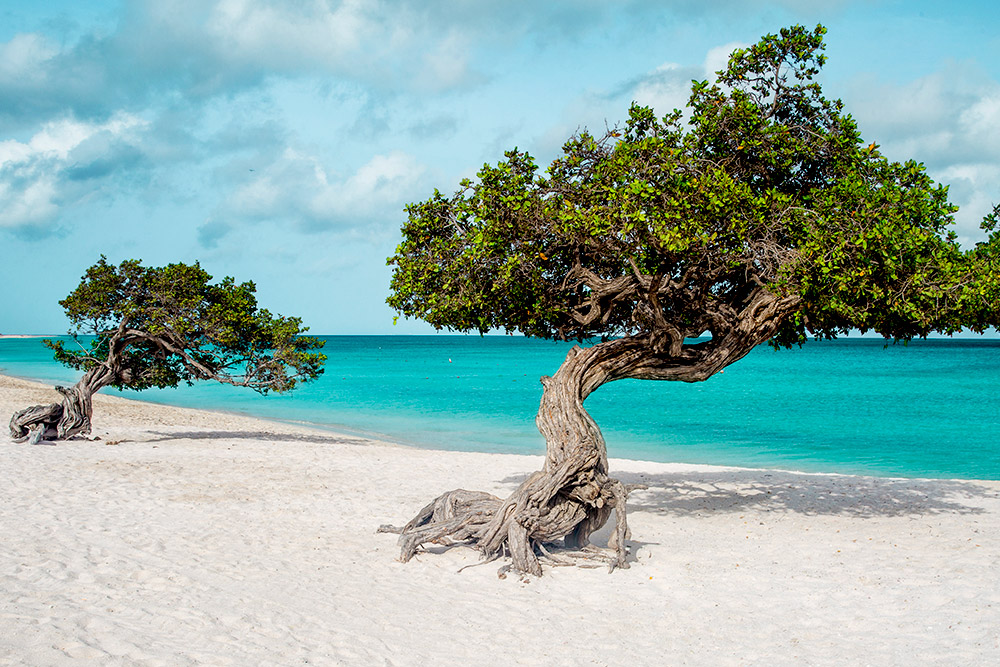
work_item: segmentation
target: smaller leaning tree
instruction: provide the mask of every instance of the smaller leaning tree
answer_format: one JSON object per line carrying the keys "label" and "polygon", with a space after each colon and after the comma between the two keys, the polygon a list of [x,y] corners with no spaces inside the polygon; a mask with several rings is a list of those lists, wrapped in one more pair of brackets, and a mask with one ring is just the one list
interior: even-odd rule
{"label": "smaller leaning tree", "polygon": [[[68,349],[63,340],[44,340],[59,361],[85,373],[73,387],[55,387],[64,396],[61,403],[29,407],[14,414],[9,425],[12,438],[18,442],[30,439],[34,443],[45,437],[64,439],[91,431],[92,395],[104,387],[139,390],[170,387],[199,380],[211,380],[251,389],[263,394],[286,391],[321,374],[325,355],[316,352],[324,342],[300,335],[307,331],[300,319],[277,316],[257,306],[253,282],[236,283],[229,276],[217,283],[199,265],[173,264],[163,267],[144,267],[138,260],[127,260],[114,267],[103,257],[87,271],[78,287],[61,302],[73,326],[71,334],[78,349]],[[94,336],[86,348],[79,336]]]}
{"label": "smaller leaning tree", "polygon": [[497,166],[487,165],[451,197],[436,191],[429,200],[409,206],[401,244],[388,262],[395,267],[388,302],[404,316],[421,318],[438,328],[485,332],[496,328],[551,339],[601,340],[588,348],[574,347],[554,376],[542,378],[544,389],[536,422],[546,441],[545,464],[506,499],[460,489],[438,497],[398,532],[404,562],[425,542],[472,543],[489,559],[508,553],[516,571],[538,575],[549,542],[580,550],[616,510],[612,566],[626,567],[626,487],[609,476],[605,440],[582,402],[602,384],[624,378],[692,382],[706,380],[766,341],[783,348],[857,329],[896,339],[996,325],[996,234],[974,251],[962,252],[948,228],[954,211],[945,187],[935,184],[918,162],[891,162],[862,137],[840,101],[826,99],[814,79],[824,62],[821,25],[812,31],[797,25],[734,53],[715,83],[693,82],[687,120],[679,110],[659,119],[651,109],[634,105],[624,126],[598,136],[585,132],[571,138],[543,176],[530,155],[513,149]]}

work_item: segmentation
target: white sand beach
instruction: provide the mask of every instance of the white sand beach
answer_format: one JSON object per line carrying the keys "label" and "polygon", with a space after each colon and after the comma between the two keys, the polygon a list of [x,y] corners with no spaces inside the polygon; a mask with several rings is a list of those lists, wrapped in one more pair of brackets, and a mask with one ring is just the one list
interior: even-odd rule
{"label": "white sand beach", "polygon": [[[99,394],[95,399],[94,433],[102,439],[32,446],[0,438],[0,665],[989,665],[1000,664],[1000,483],[882,479],[611,460],[612,473],[624,481],[650,485],[630,497],[631,569],[547,568],[540,579],[497,578],[498,562],[458,571],[478,559],[470,549],[432,550],[405,564],[397,562],[396,535],[375,533],[380,523],[402,524],[438,493],[461,486],[505,495],[541,464],[541,457],[427,451],[237,416],[158,406]],[[0,376],[0,415],[58,397],[44,385]]]}

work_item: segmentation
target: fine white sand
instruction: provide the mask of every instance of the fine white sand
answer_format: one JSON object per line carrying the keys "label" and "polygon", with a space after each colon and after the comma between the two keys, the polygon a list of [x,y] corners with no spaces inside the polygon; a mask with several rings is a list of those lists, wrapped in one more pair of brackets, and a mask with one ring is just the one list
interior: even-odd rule
{"label": "fine white sand", "polygon": [[[537,579],[497,578],[498,562],[457,572],[478,559],[470,548],[432,549],[404,565],[396,561],[395,535],[375,533],[380,523],[402,524],[438,493],[460,486],[505,495],[541,464],[541,457],[426,451],[230,415],[164,407],[101,395],[95,398],[95,440],[33,446],[0,440],[0,665],[820,665],[1000,665],[1000,482],[896,480],[611,460],[612,471],[625,482],[650,485],[630,497],[633,565],[627,570],[555,568]],[[47,386],[0,376],[0,415],[58,398]]]}

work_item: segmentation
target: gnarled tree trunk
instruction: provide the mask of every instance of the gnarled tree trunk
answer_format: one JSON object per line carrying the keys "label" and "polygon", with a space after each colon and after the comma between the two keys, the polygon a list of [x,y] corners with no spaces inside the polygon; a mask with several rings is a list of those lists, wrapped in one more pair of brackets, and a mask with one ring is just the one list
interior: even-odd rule
{"label": "gnarled tree trunk", "polygon": [[86,373],[74,386],[69,388],[58,386],[54,387],[63,397],[61,403],[31,406],[14,413],[9,424],[11,438],[16,442],[30,441],[34,445],[44,439],[67,439],[79,434],[89,434],[91,429],[92,407],[92,395],[112,381],[112,373],[103,367],[96,367]]}
{"label": "gnarled tree trunk", "polygon": [[562,540],[568,548],[588,547],[590,535],[605,524],[613,509],[617,509],[617,527],[609,543],[615,550],[614,566],[627,567],[625,541],[628,537],[625,507],[626,489],[619,481],[609,477],[605,441],[597,425],[583,407],[583,402],[591,392],[620,373],[634,356],[634,339],[622,339],[583,349],[574,346],[556,375],[542,378],[544,389],[536,424],[547,441],[545,468],[531,475],[506,501],[485,493],[456,490],[442,495],[426,507],[400,531],[401,561],[409,560],[420,545],[429,542],[449,543],[470,541],[479,547],[487,559],[498,557],[505,551],[511,557],[513,570],[540,576],[541,568],[536,551],[539,545]]}
{"label": "gnarled tree trunk", "polygon": [[628,568],[626,541],[630,536],[626,516],[626,499],[630,489],[609,476],[605,441],[598,426],[583,407],[584,399],[606,382],[627,378],[695,382],[707,379],[772,336],[795,302],[763,292],[745,308],[736,325],[709,341],[692,345],[672,344],[663,337],[638,336],[612,340],[584,349],[574,346],[555,375],[541,378],[544,388],[536,423],[547,443],[544,468],[528,477],[505,501],[486,493],[457,490],[442,494],[402,528],[384,526],[379,530],[400,533],[401,561],[408,561],[422,544],[430,542],[445,544],[463,543],[477,546],[488,561],[508,553],[513,570],[538,576],[542,571],[537,552],[546,552],[545,545],[562,540],[565,547],[578,550],[588,546],[590,536],[605,524],[614,509],[617,523],[608,544],[614,551],[610,566]]}

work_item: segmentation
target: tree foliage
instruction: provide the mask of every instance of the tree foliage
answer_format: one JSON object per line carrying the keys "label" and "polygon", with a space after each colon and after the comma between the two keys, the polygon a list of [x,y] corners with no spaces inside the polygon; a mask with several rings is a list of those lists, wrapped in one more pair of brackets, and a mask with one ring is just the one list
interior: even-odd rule
{"label": "tree foliage", "polygon": [[615,511],[611,566],[627,567],[626,485],[609,477],[604,437],[582,403],[599,385],[624,378],[702,382],[767,340],[780,347],[804,342],[808,334],[830,338],[856,328],[896,339],[996,326],[1000,293],[998,210],[983,223],[991,238],[973,250],[962,252],[949,228],[955,208],[921,163],[888,161],[875,142],[866,142],[839,100],[826,99],[816,79],[823,64],[823,29],[794,26],[734,52],[714,82],[694,81],[687,109],[658,117],[651,108],[633,105],[624,124],[599,136],[584,131],[566,141],[562,154],[542,174],[531,156],[515,148],[449,197],[436,190],[428,200],[410,205],[401,243],[388,262],[394,269],[388,303],[404,316],[421,318],[438,328],[485,332],[496,328],[536,337],[602,341],[586,349],[574,347],[554,376],[542,378],[544,389],[536,422],[546,441],[546,463],[505,500],[460,489],[441,495],[398,530],[403,561],[425,542],[477,544],[487,559],[508,553],[516,570],[538,575],[547,545],[562,537],[564,547],[580,550]]}
{"label": "tree foliage", "polygon": [[[103,257],[85,273],[79,286],[60,302],[72,324],[72,333],[77,349],[72,349],[62,340],[45,340],[59,362],[102,378],[94,384],[139,390],[155,387],[174,387],[178,384],[210,379],[267,393],[286,391],[321,374],[324,355],[317,352],[323,341],[300,335],[307,331],[298,318],[277,316],[258,307],[253,282],[237,283],[229,276],[216,283],[200,265],[178,263],[160,267],[144,267],[138,260],[127,260],[114,267]],[[81,336],[93,336],[85,347]]]}
{"label": "tree foliage", "polygon": [[970,261],[947,228],[956,209],[948,202],[947,188],[932,181],[921,163],[891,161],[863,137],[839,100],[827,100],[815,78],[824,62],[822,25],[812,30],[795,25],[733,54],[715,82],[694,82],[686,114],[676,110],[660,118],[650,108],[633,105],[625,124],[598,137],[585,131],[568,140],[559,158],[542,174],[531,156],[514,148],[497,165],[486,165],[451,197],[436,191],[430,199],[409,206],[401,244],[388,262],[395,267],[389,303],[404,315],[424,319],[436,327],[466,331],[500,329],[549,338],[644,336],[658,352],[680,353],[686,339],[710,333],[717,340],[732,332],[761,289],[783,298],[776,330],[766,332],[776,346],[803,342],[807,333],[827,338],[855,329],[905,339],[935,331],[951,333],[968,324],[979,329],[994,322],[965,294],[971,282]]}

